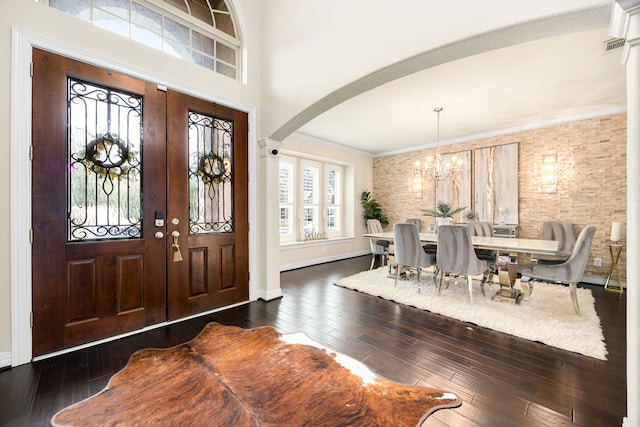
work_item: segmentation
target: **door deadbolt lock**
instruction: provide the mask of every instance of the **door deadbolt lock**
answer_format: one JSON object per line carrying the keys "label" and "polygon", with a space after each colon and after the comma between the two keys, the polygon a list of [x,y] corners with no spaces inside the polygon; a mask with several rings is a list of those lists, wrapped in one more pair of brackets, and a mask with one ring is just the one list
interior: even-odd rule
{"label": "door deadbolt lock", "polygon": [[156,210],[158,211],[155,211],[154,221],[154,225],[157,227],[163,227],[165,223],[164,220],[164,212],[162,211]]}

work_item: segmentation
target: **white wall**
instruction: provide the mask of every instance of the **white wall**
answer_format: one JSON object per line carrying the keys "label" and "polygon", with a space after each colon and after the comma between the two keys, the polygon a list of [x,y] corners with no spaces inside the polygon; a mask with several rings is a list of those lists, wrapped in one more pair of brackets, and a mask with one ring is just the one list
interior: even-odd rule
{"label": "white wall", "polygon": [[[0,0],[0,158],[5,159],[5,167],[0,168],[0,238],[4,243],[0,248],[0,364],[4,364],[11,349],[12,314],[11,309],[11,249],[10,245],[12,228],[11,207],[11,125],[18,112],[11,110],[11,94],[18,89],[11,86],[12,76],[12,31],[17,30],[29,40],[37,40],[51,50],[81,59],[95,58],[98,65],[108,64],[111,68],[197,96],[249,112],[251,123],[250,145],[255,145],[258,137],[255,133],[260,119],[256,114],[260,101],[260,36],[261,4],[252,0],[234,0],[247,42],[248,57],[245,63],[247,74],[246,83],[237,82],[167,55],[81,21],[32,0]],[[29,203],[30,194],[19,194],[19,203]],[[250,200],[250,210],[256,206],[255,200]],[[19,141],[27,145],[31,141]],[[249,166],[255,169],[255,161]],[[254,263],[259,263],[260,259],[254,259]],[[28,231],[22,234],[28,236]]]}
{"label": "white wall", "polygon": [[345,227],[348,238],[337,241],[319,241],[282,246],[280,252],[280,270],[282,271],[314,264],[370,253],[369,239],[362,238],[362,234],[366,231],[362,217],[360,198],[362,191],[372,190],[372,158],[369,154],[341,147],[337,145],[316,140],[295,133],[284,141],[284,145],[280,151],[284,154],[301,154],[305,156],[334,162],[347,166],[345,185],[345,197],[348,205],[352,206],[353,210],[345,212]]}

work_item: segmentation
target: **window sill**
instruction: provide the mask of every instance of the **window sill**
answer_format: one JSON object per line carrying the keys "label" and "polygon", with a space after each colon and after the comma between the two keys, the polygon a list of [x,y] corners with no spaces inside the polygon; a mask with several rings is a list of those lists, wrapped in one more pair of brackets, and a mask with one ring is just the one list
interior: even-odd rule
{"label": "window sill", "polygon": [[351,242],[355,241],[355,237],[339,237],[337,238],[333,238],[318,240],[304,241],[300,241],[284,242],[280,244],[280,250],[290,250],[308,247],[312,247],[326,245],[337,244]]}

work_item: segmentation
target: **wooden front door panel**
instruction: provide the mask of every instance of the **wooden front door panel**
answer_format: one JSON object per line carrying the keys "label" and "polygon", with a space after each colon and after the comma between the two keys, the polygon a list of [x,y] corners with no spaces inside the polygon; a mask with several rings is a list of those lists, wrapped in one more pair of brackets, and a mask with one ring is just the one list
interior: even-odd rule
{"label": "wooden front door panel", "polygon": [[168,138],[167,142],[169,174],[168,187],[168,205],[169,233],[179,232],[178,240],[182,261],[173,262],[171,254],[168,265],[168,311],[170,320],[248,300],[248,262],[247,153],[247,114],[169,90],[168,95]]}
{"label": "wooden front door panel", "polygon": [[[32,260],[33,284],[33,354],[38,355],[144,327],[166,320],[166,239],[155,239],[154,211],[166,209],[166,93],[149,83],[43,51],[34,49],[33,106],[32,220],[33,232]],[[127,190],[139,186],[139,192]],[[139,141],[134,152],[133,140]]]}
{"label": "wooden front door panel", "polygon": [[[33,355],[39,355],[134,330],[151,325],[248,300],[248,231],[247,114],[175,92],[160,90],[153,84],[43,51],[34,48],[32,135],[33,154],[32,195]],[[195,140],[205,143],[199,152],[188,145]],[[165,215],[161,225],[156,224],[156,213]]]}

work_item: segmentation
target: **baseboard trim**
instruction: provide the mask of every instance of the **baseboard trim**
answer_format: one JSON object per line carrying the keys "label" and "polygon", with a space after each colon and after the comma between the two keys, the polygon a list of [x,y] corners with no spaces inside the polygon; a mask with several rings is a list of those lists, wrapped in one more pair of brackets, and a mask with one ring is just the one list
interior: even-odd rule
{"label": "baseboard trim", "polygon": [[11,352],[3,352],[1,353],[0,354],[0,368],[10,367],[12,364],[12,356]]}
{"label": "baseboard trim", "polygon": [[[286,264],[280,266],[280,272],[288,271],[320,264],[357,257],[371,254],[371,251],[359,251],[357,252],[348,253],[329,257],[310,259],[294,263]],[[607,278],[596,276],[583,276],[580,282],[590,284],[604,286]],[[260,298],[268,301],[282,296],[280,291],[280,295],[274,296],[269,295],[270,299],[260,296]],[[626,282],[623,282],[621,287],[626,288]]]}
{"label": "baseboard trim", "polygon": [[365,251],[360,251],[342,254],[328,257],[309,259],[293,263],[281,265],[280,268],[280,272],[288,271],[310,266],[357,257],[371,254],[371,250],[363,250]]}
{"label": "baseboard trim", "polygon": [[[597,276],[584,276],[580,282],[597,285],[604,286],[606,282],[606,278]],[[621,286],[622,286],[623,289],[626,288],[626,282],[622,282]],[[617,282],[616,280],[615,285],[617,288]]]}
{"label": "baseboard trim", "polygon": [[258,298],[267,302],[280,298],[283,296],[282,292],[280,288],[269,291],[261,291],[259,292],[259,296]]}
{"label": "baseboard trim", "polygon": [[[606,282],[606,278],[605,277],[595,276],[583,276],[580,281],[580,283],[583,283],[595,285],[604,286]],[[622,289],[626,288],[626,282],[622,282]],[[616,281],[616,285],[617,287],[617,283]]]}

